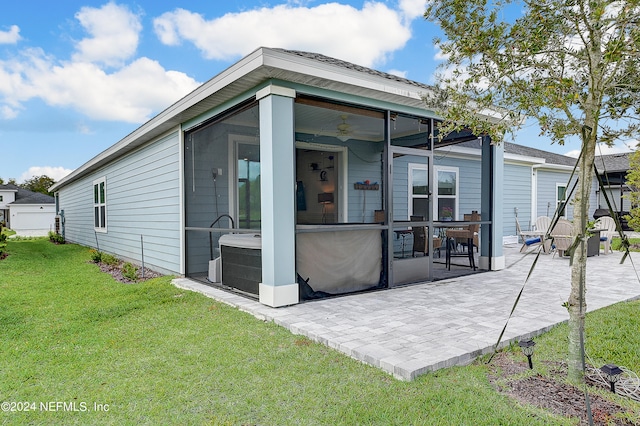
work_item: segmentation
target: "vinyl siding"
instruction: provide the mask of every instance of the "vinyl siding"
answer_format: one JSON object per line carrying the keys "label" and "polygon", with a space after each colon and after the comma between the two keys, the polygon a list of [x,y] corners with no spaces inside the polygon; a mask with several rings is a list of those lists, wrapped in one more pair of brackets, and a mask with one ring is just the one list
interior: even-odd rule
{"label": "vinyl siding", "polygon": [[[180,274],[180,218],[179,133],[174,132],[116,160],[88,176],[59,190],[60,208],[65,212],[65,236],[68,241],[95,248],[99,246],[100,250],[137,263],[141,264],[141,235],[144,241],[144,261],[146,266],[162,272]],[[106,200],[107,232],[94,232],[93,213],[93,180],[106,177]]]}
{"label": "vinyl siding", "polygon": [[475,210],[481,213],[481,188],[482,184],[481,179],[481,163],[480,158],[468,159],[445,157],[440,157],[437,152],[434,157],[434,165],[439,166],[458,167],[459,191],[458,201],[459,203],[459,217],[453,219],[462,220],[464,214],[468,214]]}
{"label": "vinyl siding", "polygon": [[[570,190],[571,186],[569,180],[571,172],[556,171],[540,169],[537,172],[537,192],[538,196],[537,201],[537,216],[546,216],[553,217],[556,207],[556,185],[563,185],[567,187],[567,194]],[[565,216],[568,220],[572,220],[573,216],[573,206],[569,198],[566,208]],[[574,183],[576,178],[574,176]]]}
{"label": "vinyl siding", "polygon": [[518,220],[520,225],[523,230],[528,230],[535,221],[532,217],[532,198],[532,170],[530,165],[505,163],[504,168],[503,201],[503,236],[517,235],[515,216],[515,209],[518,208]]}

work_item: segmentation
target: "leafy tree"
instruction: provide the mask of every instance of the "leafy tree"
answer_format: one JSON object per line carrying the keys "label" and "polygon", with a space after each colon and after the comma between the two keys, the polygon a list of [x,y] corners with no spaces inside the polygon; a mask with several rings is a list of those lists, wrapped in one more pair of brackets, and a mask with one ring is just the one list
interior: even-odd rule
{"label": "leafy tree", "polygon": [[640,231],[640,150],[636,150],[629,158],[629,170],[626,176],[628,186],[631,190],[628,195],[631,205],[630,214],[626,217],[628,221],[629,226],[636,231]]}
{"label": "leafy tree", "polygon": [[27,180],[22,184],[20,186],[25,189],[35,192],[44,193],[42,194],[52,195],[48,190],[55,182],[55,180],[45,175],[40,176],[35,176]]}
{"label": "leafy tree", "polygon": [[440,75],[438,89],[424,99],[444,117],[443,132],[468,128],[476,134],[487,134],[498,142],[524,122],[523,117],[537,119],[542,133],[561,145],[570,137],[580,138],[582,146],[575,197],[574,228],[579,243],[572,254],[571,290],[567,304],[569,315],[569,378],[576,382],[583,380],[581,349],[586,309],[585,297],[586,281],[586,246],[589,199],[594,177],[593,167],[597,141],[611,143],[620,137],[635,137],[639,131],[640,97],[640,3],[636,0],[526,0],[519,2],[508,0],[437,0],[428,3],[424,17],[439,24],[446,38],[435,40],[446,59],[446,72]]}

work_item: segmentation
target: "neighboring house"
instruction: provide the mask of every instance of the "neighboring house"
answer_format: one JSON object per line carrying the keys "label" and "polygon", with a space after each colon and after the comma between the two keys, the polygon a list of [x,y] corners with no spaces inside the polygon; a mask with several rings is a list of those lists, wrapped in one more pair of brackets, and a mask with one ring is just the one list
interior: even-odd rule
{"label": "neighboring house", "polygon": [[[434,136],[438,117],[424,105],[422,96],[431,89],[427,85],[317,54],[261,47],[210,80],[54,185],[58,208],[66,239],[141,263],[143,250],[145,265],[163,272],[219,283],[251,295],[270,306],[294,305],[314,291],[335,294],[433,280],[433,257],[405,255],[405,234],[414,226],[426,226],[430,248],[434,234],[448,226],[449,212],[461,219],[473,210],[481,212],[479,267],[491,270],[505,268],[502,249],[504,160],[502,145],[492,145],[490,139],[466,134],[449,135],[442,141]],[[471,160],[442,159],[440,152],[465,141],[476,141],[480,155]]]}
{"label": "neighboring house", "polygon": [[55,215],[56,215],[54,198],[48,195],[30,191],[11,184],[0,185],[0,222],[4,222],[7,227],[15,231],[18,236],[46,236],[49,231],[54,229]]}
{"label": "neighboring house", "polygon": [[[542,216],[554,217],[556,209],[560,209],[560,216],[569,220],[573,220],[573,205],[568,196],[578,177],[570,181],[576,162],[575,158],[515,144],[505,143],[505,168],[512,175],[506,177],[509,181],[509,185],[505,185],[505,200],[504,211],[505,235],[513,237],[517,235],[515,222],[516,214],[522,229],[529,229],[535,222],[537,217]],[[595,204],[595,187],[590,195],[590,206]]]}
{"label": "neighboring house", "polygon": [[[630,212],[631,204],[627,196],[630,191],[626,181],[626,176],[630,166],[629,161],[630,153],[620,153],[618,154],[613,154],[597,156],[595,160],[595,164],[602,181],[606,193],[612,208],[619,215],[622,220],[624,228],[627,221],[622,218]],[[608,210],[608,206],[606,200],[602,191],[598,187],[596,206],[598,210]]]}
{"label": "neighboring house", "polygon": [[[503,242],[506,244],[519,242],[516,227],[516,217],[523,230],[529,230],[539,216],[553,216],[558,206],[564,207],[561,215],[569,220],[573,219],[573,205],[565,198],[571,187],[569,180],[576,162],[574,158],[512,143],[504,142],[504,181],[501,210],[503,215]],[[470,175],[466,181],[472,181],[474,176],[478,175],[478,166],[480,159],[480,145],[476,140],[442,148],[435,150],[434,162],[436,170],[443,168]],[[474,187],[471,185],[466,188],[461,188],[461,202],[465,211],[470,208],[466,205],[474,202]],[[595,186],[590,203],[595,206]]]}

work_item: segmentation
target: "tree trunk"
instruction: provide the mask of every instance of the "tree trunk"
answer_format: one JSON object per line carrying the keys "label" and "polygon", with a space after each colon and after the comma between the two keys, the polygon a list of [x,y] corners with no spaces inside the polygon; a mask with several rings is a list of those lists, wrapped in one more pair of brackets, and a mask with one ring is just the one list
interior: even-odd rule
{"label": "tree trunk", "polygon": [[578,181],[575,198],[573,219],[574,233],[579,240],[575,249],[572,253],[571,280],[571,289],[568,304],[569,319],[568,378],[572,383],[581,383],[584,378],[584,369],[582,353],[586,307],[586,285],[587,237],[586,233],[589,209],[589,199],[593,183],[593,170],[596,142],[596,133],[585,129],[582,140],[583,152],[579,162]]}

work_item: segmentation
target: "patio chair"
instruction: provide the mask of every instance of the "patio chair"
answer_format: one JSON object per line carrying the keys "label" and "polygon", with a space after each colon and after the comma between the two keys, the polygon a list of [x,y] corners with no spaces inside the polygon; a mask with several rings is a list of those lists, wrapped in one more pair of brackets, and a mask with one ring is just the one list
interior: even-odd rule
{"label": "patio chair", "polygon": [[[473,270],[476,270],[474,255],[473,253],[474,241],[479,230],[480,225],[476,223],[461,227],[461,229],[447,229],[446,232],[447,241],[446,246],[446,263],[448,268],[450,270],[452,253],[452,244],[450,244],[451,240],[455,240],[459,239],[464,240],[462,244],[466,246],[467,251],[466,256],[469,258],[470,266]],[[481,217],[477,211],[474,211],[470,214],[464,214],[464,221],[473,222],[480,221]]]}
{"label": "patio chair", "polygon": [[565,251],[569,249],[572,245],[575,237],[573,234],[573,224],[565,219],[559,219],[557,223],[550,233],[553,239],[553,243],[560,257],[563,256]]}
{"label": "patio chair", "polygon": [[[417,252],[421,253],[426,256],[429,252],[428,242],[427,227],[423,226],[412,226],[413,242],[412,257],[415,257],[415,253]],[[434,236],[433,241],[433,253],[437,252],[440,258],[441,239]],[[419,216],[411,216],[411,221],[423,221],[425,217]]]}
{"label": "patio chair", "polygon": [[551,241],[545,238],[546,235],[551,222],[550,217],[542,216],[537,218],[532,231],[522,231],[518,220],[516,216],[516,230],[521,239],[523,244],[520,250],[523,254],[528,248],[542,245],[543,251],[546,254],[550,252],[551,246]]}
{"label": "patio chair", "polygon": [[610,216],[602,216],[596,220],[595,228],[600,230],[600,242],[603,243],[605,256],[612,251],[611,246],[611,242],[614,235],[616,231],[616,224],[614,219]]}

